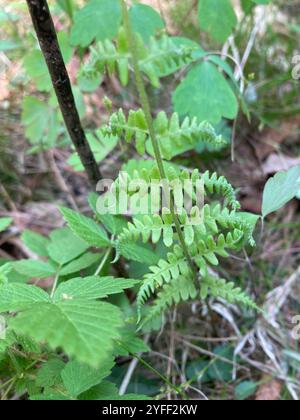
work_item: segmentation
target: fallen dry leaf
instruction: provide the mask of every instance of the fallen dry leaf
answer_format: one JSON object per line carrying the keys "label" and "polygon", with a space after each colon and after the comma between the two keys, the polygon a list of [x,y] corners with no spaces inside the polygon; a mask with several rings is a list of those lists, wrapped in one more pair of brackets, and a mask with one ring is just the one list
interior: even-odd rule
{"label": "fallen dry leaf", "polygon": [[268,175],[273,174],[280,171],[285,171],[295,166],[300,165],[300,157],[298,158],[293,158],[282,154],[278,154],[274,153],[270,155],[266,161],[262,166],[263,171],[265,175]]}
{"label": "fallen dry leaf", "polygon": [[9,98],[10,94],[9,88],[9,84],[8,80],[4,79],[0,79],[0,101],[3,101]]}
{"label": "fallen dry leaf", "polygon": [[284,143],[287,139],[291,138],[295,138],[295,140],[299,141],[299,135],[300,119],[298,116],[287,119],[282,122],[278,128],[268,128],[264,130],[260,133],[259,137],[256,137],[253,143],[255,148],[256,154],[260,161],[264,160],[272,153],[276,152],[282,143]]}
{"label": "fallen dry leaf", "polygon": [[[262,378],[264,383],[259,387],[259,388],[256,395],[256,400],[259,401],[276,401],[280,399],[281,392],[282,388],[282,383],[279,381],[266,376]],[[269,380],[270,381],[266,382],[265,381],[269,379]]]}

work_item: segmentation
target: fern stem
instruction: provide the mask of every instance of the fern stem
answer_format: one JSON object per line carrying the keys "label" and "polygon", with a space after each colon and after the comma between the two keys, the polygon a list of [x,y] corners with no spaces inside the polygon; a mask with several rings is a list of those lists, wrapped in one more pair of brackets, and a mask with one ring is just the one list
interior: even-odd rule
{"label": "fern stem", "polygon": [[100,274],[108,259],[112,250],[112,247],[109,247],[104,256],[102,260],[101,261],[101,262],[94,275],[94,276],[98,276]]}
{"label": "fern stem", "polygon": [[[145,87],[140,69],[137,51],[137,47],[130,22],[127,4],[126,5],[126,0],[121,0],[122,12],[125,30],[128,38],[129,48],[131,53],[134,73],[135,76],[137,89],[139,94],[142,107],[145,114],[146,120],[148,126],[151,142],[153,147],[154,153],[161,179],[164,180],[167,178],[158,141],[157,139],[148,96]],[[175,205],[173,196],[170,193],[170,209],[174,222],[175,226],[182,248],[191,270],[196,277],[197,273],[192,259],[187,248],[181,228],[180,222],[175,212]]]}
{"label": "fern stem", "polygon": [[178,387],[172,383],[169,379],[162,374],[152,366],[140,356],[137,354],[130,351],[124,343],[120,342],[117,343],[126,350],[132,357],[136,359],[144,366],[158,377],[172,389],[178,394],[182,393],[181,387]]}
{"label": "fern stem", "polygon": [[59,267],[58,272],[56,274],[53,284],[52,289],[50,295],[51,300],[54,296],[57,286],[60,273],[60,268],[62,267]]}

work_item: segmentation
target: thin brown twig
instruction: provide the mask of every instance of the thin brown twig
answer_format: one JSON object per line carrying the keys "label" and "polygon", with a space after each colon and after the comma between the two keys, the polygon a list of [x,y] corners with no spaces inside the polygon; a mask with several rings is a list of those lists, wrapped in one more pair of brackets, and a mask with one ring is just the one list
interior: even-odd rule
{"label": "thin brown twig", "polygon": [[49,169],[52,173],[56,183],[59,188],[65,193],[70,204],[75,211],[78,211],[78,207],[74,198],[71,192],[60,171],[56,163],[53,150],[48,150],[50,151],[45,152],[45,158],[49,167]]}
{"label": "thin brown twig", "polygon": [[69,134],[88,176],[91,185],[95,188],[97,184],[102,178],[99,168],[85,135],[80,119],[73,94],[70,80],[63,58],[57,37],[54,25],[47,1],[45,0],[26,0],[41,49],[45,59],[52,81],[53,87],[55,91],[62,114]]}

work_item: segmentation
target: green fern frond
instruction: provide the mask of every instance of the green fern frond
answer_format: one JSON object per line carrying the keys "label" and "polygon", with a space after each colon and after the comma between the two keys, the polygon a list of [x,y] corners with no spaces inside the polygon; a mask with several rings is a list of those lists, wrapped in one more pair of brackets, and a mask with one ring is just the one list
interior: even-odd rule
{"label": "green fern frond", "polygon": [[244,243],[248,243],[252,246],[255,246],[255,241],[253,237],[253,225],[244,219],[240,213],[234,210],[232,211],[226,207],[222,209],[221,205],[219,204],[212,206],[206,204],[204,207],[204,219],[205,225],[215,226],[215,223],[224,229],[238,229],[244,233]]}
{"label": "green fern frond", "polygon": [[[175,227],[169,209],[162,209],[162,216],[156,215],[145,215],[142,220],[134,219],[132,223],[129,222],[128,225],[118,237],[119,242],[136,241],[141,239],[145,244],[151,239],[152,243],[157,244],[162,238],[166,247],[171,247],[174,243],[176,235]],[[187,222],[188,215],[184,212],[179,218],[179,219],[185,241],[188,246],[192,244],[194,240],[194,227]]]}
{"label": "green fern frond", "polygon": [[[159,292],[146,318],[142,323],[145,323],[166,311],[169,308],[175,304],[187,301],[191,299],[195,299],[199,294],[199,290],[193,281],[191,277],[179,276],[170,283],[166,283]],[[230,303],[234,303],[241,304],[247,307],[260,311],[260,309],[248,295],[239,288],[235,288],[234,282],[228,283],[226,280],[217,278],[212,276],[208,276],[200,280],[200,297],[205,300],[209,294],[216,298],[222,298]]]}
{"label": "green fern frond", "polygon": [[[212,174],[208,171],[202,174],[197,168],[192,172],[185,170],[181,170],[172,165],[167,167],[167,177],[169,181],[175,180],[180,181],[184,184],[184,182],[189,180],[195,187],[197,182],[203,183],[204,191],[203,191],[206,196],[213,194],[217,194],[222,198],[224,198],[224,204],[234,210],[238,210],[241,206],[236,197],[235,189],[233,187],[224,176],[218,176],[216,172]],[[154,180],[160,179],[159,172],[156,164],[153,164],[151,169],[137,166],[132,172],[134,173],[127,176],[129,180],[141,179],[149,183]],[[118,177],[115,183],[116,187],[121,180]]]}
{"label": "green fern frond", "polygon": [[[192,53],[196,47],[184,45],[179,46],[175,44],[171,38],[165,35],[159,39],[151,38],[149,43],[146,47],[141,37],[136,33],[136,38],[140,70],[148,77],[152,85],[157,88],[161,85],[159,79],[185,66],[193,61]],[[98,42],[97,47],[90,47],[90,58],[88,62],[81,71],[87,77],[93,77],[97,74],[103,74],[106,70],[110,75],[117,72],[123,86],[127,86],[129,79],[129,75],[131,55],[125,33],[123,28],[121,28],[117,37],[116,43],[108,39],[102,42]]]}
{"label": "green fern frond", "polygon": [[[182,124],[181,124],[177,113],[173,113],[169,119],[166,113],[162,111],[156,117],[154,123],[155,132],[160,145],[162,157],[168,160],[179,154],[183,153],[194,148],[197,143],[201,142],[213,144],[217,146],[222,145],[227,143],[222,136],[218,136],[212,125],[205,121],[199,123],[198,118],[185,118]],[[154,154],[149,139],[149,132],[144,112],[140,109],[135,111],[130,111],[127,118],[121,108],[119,111],[111,115],[108,125],[103,128],[104,135],[114,135],[125,138],[125,141],[129,143],[134,139],[136,143],[136,147],[139,153],[144,155],[147,141],[147,150],[150,154]]]}
{"label": "green fern frond", "polygon": [[191,277],[180,276],[175,279],[171,283],[165,284],[158,294],[156,299],[153,304],[148,315],[143,323],[145,323],[159,315],[175,304],[187,301],[191,299],[195,299],[199,293]]}
{"label": "green fern frond", "polygon": [[[195,238],[200,241],[210,241],[211,235],[220,235],[226,231],[236,232],[236,241],[227,243],[228,247],[237,247],[237,241],[241,241],[241,244],[249,243],[252,246],[256,245],[252,235],[253,226],[242,219],[238,212],[229,210],[226,208],[222,209],[221,205],[216,205],[212,207],[206,203],[203,209],[203,215],[199,218],[200,224],[194,224],[190,223],[192,219],[188,217],[184,209],[179,218],[183,235],[186,245],[190,246],[194,243]],[[140,219],[134,218],[132,222],[129,222],[127,226],[117,238],[119,242],[142,241],[146,244],[150,239],[154,245],[162,239],[166,247],[171,247],[177,238],[176,230],[172,218],[168,209],[162,209],[162,216],[158,215],[145,215]],[[222,256],[227,256],[227,254],[222,253]],[[190,214],[193,215],[193,209]],[[231,238],[229,234],[228,238]]]}
{"label": "green fern frond", "polygon": [[169,253],[166,260],[160,260],[157,266],[150,267],[151,273],[146,274],[142,285],[138,293],[137,298],[137,302],[138,310],[140,311],[141,306],[145,303],[156,290],[164,284],[172,282],[179,277],[186,277],[193,278],[188,264],[185,259],[184,254],[180,246],[175,245],[173,252]]}
{"label": "green fern frond", "polygon": [[210,294],[214,297],[219,297],[224,299],[230,303],[237,303],[242,304],[248,307],[256,310],[260,310],[253,300],[240,288],[236,288],[234,282],[227,282],[226,280],[222,279],[212,276],[206,276],[201,281],[201,289],[200,293],[203,300]]}
{"label": "green fern frond", "polygon": [[207,263],[216,267],[219,263],[218,256],[225,257],[225,258],[229,256],[227,249],[236,249],[238,243],[242,240],[243,236],[243,232],[236,229],[232,232],[230,232],[226,235],[222,233],[215,239],[212,235],[204,236],[200,239],[196,239],[194,244],[190,248],[193,256],[197,265],[200,269],[201,275],[206,275],[207,271]]}
{"label": "green fern frond", "polygon": [[[232,186],[224,176],[218,176],[217,173],[210,174],[207,170],[200,178],[203,180],[206,191],[211,194],[216,193],[222,196],[226,199],[226,204],[236,210],[240,208],[240,204],[237,200],[235,191]],[[194,173],[197,178],[196,172],[194,172]]]}

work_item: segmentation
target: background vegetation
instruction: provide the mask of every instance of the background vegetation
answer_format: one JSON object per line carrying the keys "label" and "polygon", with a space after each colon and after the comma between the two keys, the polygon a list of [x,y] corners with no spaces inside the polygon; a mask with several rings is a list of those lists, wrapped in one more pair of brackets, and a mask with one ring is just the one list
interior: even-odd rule
{"label": "background vegetation", "polygon": [[[95,210],[95,195],[65,126],[46,65],[25,2],[0,0],[0,311],[8,327],[6,338],[0,341],[0,399],[135,399],[139,398],[265,400],[298,400],[300,374],[299,343],[293,333],[295,316],[300,315],[299,260],[300,239],[299,188],[300,166],[300,123],[299,62],[300,1],[235,0],[155,0],[133,1],[129,13],[131,28],[138,33],[138,64],[149,99],[159,146],[168,174],[185,175],[195,168],[205,175],[208,198],[206,233],[190,231],[180,219],[185,244],[195,258],[203,280],[199,290],[190,279],[190,271],[174,223],[163,219],[131,221],[117,217],[101,218]],[[131,176],[157,174],[145,108],[135,113],[141,104],[133,73],[132,52],[118,0],[51,0],[49,4],[79,113],[87,138],[104,178],[117,179],[120,169],[127,170]],[[222,236],[223,241],[208,246],[210,234]],[[181,259],[179,274],[166,267]],[[226,177],[216,181],[207,171]],[[242,206],[236,215],[236,196]]]}

